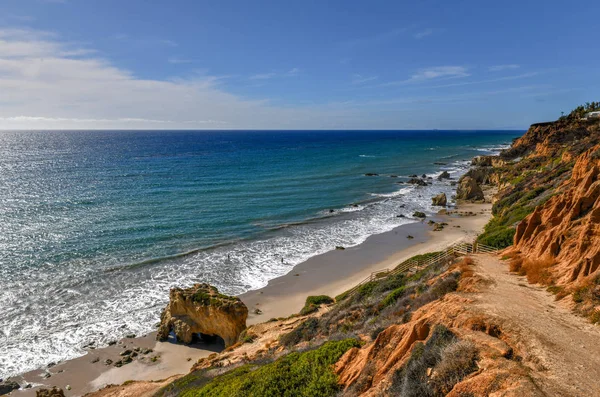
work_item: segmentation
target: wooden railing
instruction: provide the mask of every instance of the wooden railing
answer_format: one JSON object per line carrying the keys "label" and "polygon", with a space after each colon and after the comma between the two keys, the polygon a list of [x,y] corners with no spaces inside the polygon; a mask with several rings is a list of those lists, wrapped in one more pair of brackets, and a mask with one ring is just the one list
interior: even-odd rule
{"label": "wooden railing", "polygon": [[384,269],[373,272],[366,278],[360,282],[351,289],[342,294],[344,298],[351,296],[363,285],[370,282],[412,270],[422,269],[434,265],[445,263],[449,264],[458,257],[478,253],[494,254],[498,252],[497,248],[492,247],[480,244],[476,242],[472,243],[466,242],[456,242],[433,256],[429,256],[424,259],[418,259],[410,258],[401,263],[393,269]]}

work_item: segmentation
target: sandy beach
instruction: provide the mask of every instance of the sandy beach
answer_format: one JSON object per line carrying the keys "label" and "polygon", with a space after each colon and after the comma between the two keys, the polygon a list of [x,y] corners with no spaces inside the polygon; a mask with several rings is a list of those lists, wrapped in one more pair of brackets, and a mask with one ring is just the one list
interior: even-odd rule
{"label": "sandy beach", "polygon": [[[389,232],[371,236],[362,244],[342,250],[335,250],[312,258],[298,265],[288,274],[270,281],[266,287],[245,293],[240,296],[249,309],[248,325],[266,321],[274,317],[286,317],[299,311],[302,307],[307,296],[324,294],[334,296],[352,287],[375,271],[391,268],[406,259],[418,254],[440,250],[458,241],[472,241],[491,217],[491,204],[462,204],[457,208],[453,208],[450,215],[442,213],[422,221],[401,226]],[[155,332],[142,337],[121,340],[116,345],[90,350],[85,356],[59,363],[50,368],[28,372],[15,378],[23,386],[30,384],[31,388],[12,392],[18,396],[34,396],[36,388],[57,386],[63,389],[68,396],[80,396],[112,384],[120,384],[130,380],[157,381],[188,372],[193,362],[223,349],[223,345],[209,345],[201,343],[190,346],[179,345],[173,341],[155,342]],[[118,368],[113,365],[121,358],[120,353],[127,350],[139,350],[138,356],[133,362]],[[426,223],[431,219],[449,224],[441,231],[434,232],[432,227]],[[255,314],[255,309],[259,309],[261,314]]]}

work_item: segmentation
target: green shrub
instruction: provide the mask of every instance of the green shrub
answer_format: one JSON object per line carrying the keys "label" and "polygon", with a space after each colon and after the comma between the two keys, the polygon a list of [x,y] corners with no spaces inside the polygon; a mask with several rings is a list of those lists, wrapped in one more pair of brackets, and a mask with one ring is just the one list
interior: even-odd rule
{"label": "green shrub", "polygon": [[314,304],[314,305],[329,304],[333,303],[334,301],[332,298],[326,295],[320,295],[316,296],[307,296],[305,305]]}
{"label": "green shrub", "polygon": [[490,230],[487,230],[478,237],[477,241],[481,244],[489,246],[496,248],[501,249],[505,248],[513,244],[514,235],[517,230],[511,227],[501,226]]}
{"label": "green shrub", "polygon": [[328,342],[317,349],[301,353],[293,352],[271,363],[263,365],[248,364],[213,378],[201,385],[181,390],[176,394],[185,397],[220,397],[281,396],[285,397],[300,396],[334,396],[339,390],[336,375],[333,371],[332,366],[349,348],[361,346],[356,339],[347,339],[342,341]]}
{"label": "green shrub", "polygon": [[[409,288],[407,286],[403,286],[394,290],[387,295],[381,302],[381,307],[385,307],[390,305],[394,303],[401,297],[405,295],[406,295],[407,291]],[[410,292],[414,291],[414,288],[412,288],[411,287]]]}

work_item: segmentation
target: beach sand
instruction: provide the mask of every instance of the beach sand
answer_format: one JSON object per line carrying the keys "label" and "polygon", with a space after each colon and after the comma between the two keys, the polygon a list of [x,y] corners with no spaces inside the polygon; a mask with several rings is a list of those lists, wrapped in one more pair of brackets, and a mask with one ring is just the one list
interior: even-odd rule
{"label": "beach sand", "polygon": [[[432,220],[449,223],[443,230],[435,233],[426,221],[401,226],[389,232],[371,236],[362,244],[342,250],[335,250],[312,258],[298,265],[288,274],[270,281],[266,287],[239,296],[249,308],[248,324],[260,323],[275,317],[286,317],[300,311],[307,296],[325,294],[333,297],[351,288],[375,271],[390,268],[417,254],[441,250],[458,241],[472,241],[482,230],[491,217],[491,204],[462,204],[450,215],[437,214]],[[171,341],[155,342],[156,333],[151,333],[143,337],[121,340],[117,345],[91,350],[85,356],[63,362],[45,370],[32,371],[14,378],[23,385],[30,384],[35,387],[12,392],[17,396],[35,396],[36,388],[56,386],[62,388],[67,396],[78,396],[100,389],[109,384],[120,384],[129,380],[162,380],[178,374],[186,374],[194,362],[201,358],[222,350],[223,345],[210,345],[199,343],[188,347]],[[104,364],[105,360],[119,361],[121,351],[137,348],[152,349],[152,353],[139,355],[133,362],[119,368]],[[45,373],[51,374],[50,378],[42,378]],[[259,309],[262,314],[254,314],[255,309]],[[415,238],[408,239],[408,234]],[[72,389],[66,390],[67,384]]]}

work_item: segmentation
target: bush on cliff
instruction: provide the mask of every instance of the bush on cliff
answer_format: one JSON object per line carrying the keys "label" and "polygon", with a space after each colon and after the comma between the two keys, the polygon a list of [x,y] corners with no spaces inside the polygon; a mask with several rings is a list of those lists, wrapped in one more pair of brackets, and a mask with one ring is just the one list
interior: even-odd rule
{"label": "bush on cliff", "polygon": [[359,347],[360,343],[354,339],[348,339],[340,341],[327,342],[315,350],[300,353],[294,352],[266,365],[248,364],[211,378],[206,371],[196,371],[171,384],[168,388],[160,391],[157,395],[164,396],[203,397],[227,397],[234,396],[238,397],[263,396],[334,396],[339,390],[336,375],[333,371],[332,366],[346,351],[353,347]]}
{"label": "bush on cliff", "polygon": [[[392,383],[388,391],[392,395],[407,397],[445,396],[453,387],[465,377],[477,369],[478,352],[472,343],[459,341],[454,334],[443,325],[437,325],[426,343],[416,342],[408,361],[392,375]],[[428,369],[432,369],[429,375]]]}

